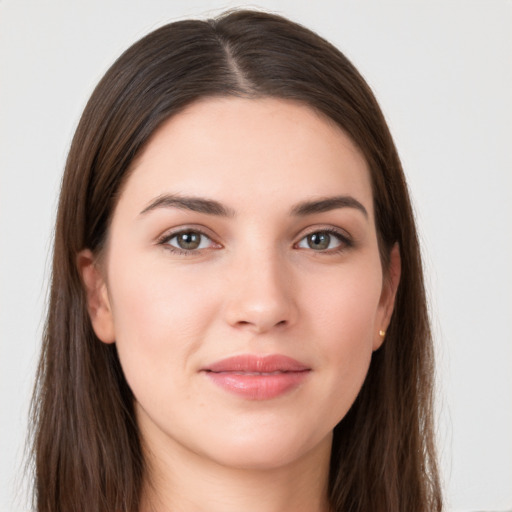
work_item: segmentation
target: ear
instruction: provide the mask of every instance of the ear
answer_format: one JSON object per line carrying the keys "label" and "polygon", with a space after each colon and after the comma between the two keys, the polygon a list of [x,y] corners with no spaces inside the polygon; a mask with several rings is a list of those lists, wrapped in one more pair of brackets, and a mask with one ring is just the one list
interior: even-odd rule
{"label": "ear", "polygon": [[397,242],[395,243],[390,252],[389,266],[383,280],[383,285],[379,305],[378,322],[376,326],[377,331],[374,338],[373,351],[377,350],[382,344],[385,338],[385,333],[389,325],[394,308],[396,294],[400,280],[401,272],[401,263],[400,250]]}
{"label": "ear", "polygon": [[98,267],[96,260],[93,254],[89,249],[85,249],[78,254],[77,259],[77,266],[82,279],[86,294],[87,306],[88,311],[94,331],[99,339],[105,343],[111,343],[115,342],[114,322],[106,283],[102,273]]}

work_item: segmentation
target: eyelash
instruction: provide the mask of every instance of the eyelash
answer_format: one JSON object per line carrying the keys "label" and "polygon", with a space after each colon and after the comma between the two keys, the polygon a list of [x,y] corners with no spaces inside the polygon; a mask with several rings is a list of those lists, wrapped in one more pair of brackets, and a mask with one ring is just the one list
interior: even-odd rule
{"label": "eyelash", "polygon": [[188,228],[163,235],[159,240],[158,238],[157,244],[162,246],[174,254],[188,256],[201,252],[206,249],[181,249],[178,247],[168,244],[172,239],[177,237],[188,233],[200,235],[202,237],[206,238],[211,241],[212,245],[215,245],[221,248],[220,244],[216,243],[210,236],[205,233],[200,229],[196,228]]}
{"label": "eyelash", "polygon": [[309,248],[314,253],[332,255],[341,253],[353,247],[354,243],[349,236],[334,228],[322,228],[320,229],[316,229],[304,235],[294,246],[296,246],[308,237],[312,235],[319,234],[328,234],[329,236],[333,236],[339,241],[339,246],[332,249],[314,251],[316,250]]}
{"label": "eyelash", "polygon": [[[216,242],[208,235],[198,228],[189,228],[165,234],[157,240],[157,244],[162,246],[174,254],[188,256],[199,253],[210,248],[194,249],[181,249],[168,243],[172,240],[180,235],[189,233],[198,235],[207,238],[216,249],[222,246]],[[333,228],[323,228],[321,229],[316,229],[302,236],[299,241],[294,244],[294,248],[301,249],[298,246],[302,241],[315,234],[326,234],[330,236],[334,236],[339,242],[339,246],[332,249],[320,250],[316,251],[310,247],[309,250],[314,253],[325,254],[329,255],[338,254],[347,250],[353,247],[354,243],[347,235],[343,234],[338,230]]]}

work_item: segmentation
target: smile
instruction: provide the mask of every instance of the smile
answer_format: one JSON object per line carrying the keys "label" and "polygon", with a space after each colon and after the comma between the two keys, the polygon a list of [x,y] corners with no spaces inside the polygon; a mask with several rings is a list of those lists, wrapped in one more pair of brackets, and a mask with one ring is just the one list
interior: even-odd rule
{"label": "smile", "polygon": [[289,373],[287,372],[282,371],[266,372],[230,372],[226,371],[224,372],[216,372],[214,373],[223,374],[229,374],[233,375],[234,374],[238,375],[255,376],[259,376],[278,375],[284,373]]}
{"label": "smile", "polygon": [[294,359],[281,355],[260,356],[252,355],[244,355],[228,358],[211,364],[201,370],[212,382],[226,391],[249,400],[267,400],[278,397],[287,393],[301,385],[311,372],[311,368]]}

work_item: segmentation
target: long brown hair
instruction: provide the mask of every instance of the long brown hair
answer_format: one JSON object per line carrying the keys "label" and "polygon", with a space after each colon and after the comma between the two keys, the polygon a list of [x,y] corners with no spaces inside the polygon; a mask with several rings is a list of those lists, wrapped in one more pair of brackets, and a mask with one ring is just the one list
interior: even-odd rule
{"label": "long brown hair", "polygon": [[410,201],[399,157],[379,106],[366,82],[342,53],[314,33],[279,16],[250,11],[235,11],[208,21],[180,21],[162,27],[137,42],[117,60],[97,86],[84,111],[71,146],[63,179],[56,225],[50,300],[33,406],[33,448],[35,472],[35,501],[38,512],[138,512],[145,468],[138,428],[134,418],[133,396],[123,376],[114,345],[101,344],[92,330],[76,261],[77,253],[86,247],[98,254],[107,236],[110,218],[132,162],[162,122],[200,98],[218,96],[272,97],[292,99],[312,107],[338,124],[360,148],[370,167],[381,259],[386,270],[391,247],[397,242],[401,251],[402,273],[395,308],[383,347],[374,353],[366,381],[350,411],[335,428],[329,487],[332,510],[347,512],[430,512],[442,509],[433,433],[433,356],[419,248]]}

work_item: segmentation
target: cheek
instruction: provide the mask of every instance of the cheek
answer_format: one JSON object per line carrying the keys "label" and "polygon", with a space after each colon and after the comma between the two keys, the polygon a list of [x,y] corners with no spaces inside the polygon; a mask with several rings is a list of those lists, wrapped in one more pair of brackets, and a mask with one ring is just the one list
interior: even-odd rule
{"label": "cheek", "polygon": [[317,276],[306,284],[308,290],[304,294],[306,301],[304,311],[311,316],[311,322],[327,332],[326,339],[337,339],[361,345],[372,340],[375,332],[375,324],[379,311],[379,306],[382,284],[382,273],[371,264],[363,266],[341,268],[338,272],[323,276]]}
{"label": "cheek", "polygon": [[[332,416],[332,424],[335,425],[346,413],[357,396],[366,376],[371,359],[378,315],[382,275],[371,268],[359,270],[354,268],[341,273],[336,280],[325,280],[322,293],[318,285],[310,288],[308,316],[310,320],[309,324],[313,330],[311,334],[318,347],[319,366],[326,369],[324,382],[325,403],[332,411],[326,410],[325,413]],[[321,281],[317,280],[316,284],[321,285]],[[339,283],[334,287],[333,282]]]}
{"label": "cheek", "polygon": [[202,292],[199,278],[192,273],[180,271],[167,264],[139,258],[131,264],[117,265],[111,272],[110,286],[116,334],[119,340],[137,337],[141,343],[149,344],[162,342],[168,345],[170,340],[174,340],[174,346],[179,345],[180,338],[187,338],[203,324],[211,315],[211,302]]}
{"label": "cheek", "polygon": [[170,272],[168,268],[160,268],[158,263],[148,264],[142,259],[131,265],[126,264],[118,265],[113,269],[109,280],[111,288],[112,307],[117,348],[125,376],[135,394],[143,393],[145,388],[157,382],[162,383],[167,389],[184,387],[180,379],[186,371],[193,371],[189,367],[194,355],[201,347],[201,341],[216,309],[211,298],[203,296],[198,282],[190,282],[189,275],[183,272]]}

